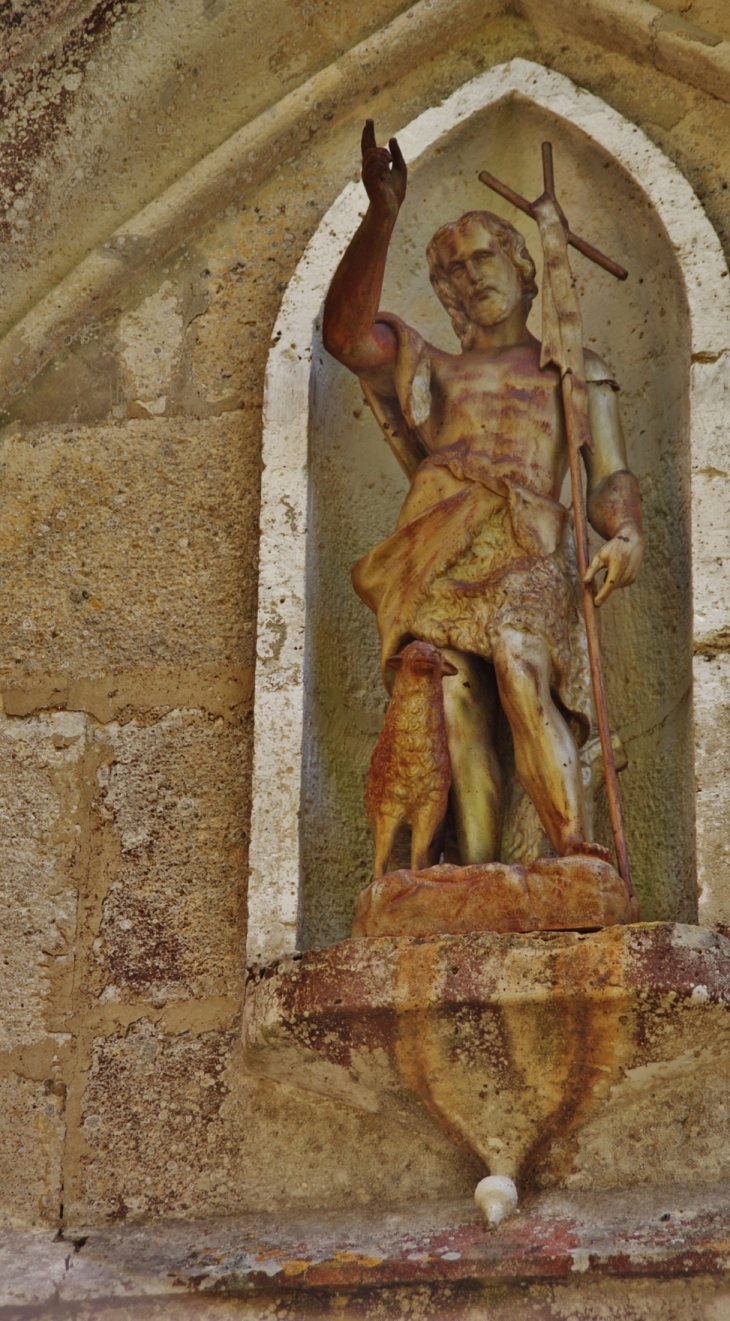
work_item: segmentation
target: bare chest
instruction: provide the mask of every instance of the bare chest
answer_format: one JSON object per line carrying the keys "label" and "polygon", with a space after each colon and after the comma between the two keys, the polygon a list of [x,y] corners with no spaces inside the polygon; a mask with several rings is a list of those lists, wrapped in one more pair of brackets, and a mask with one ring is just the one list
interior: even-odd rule
{"label": "bare chest", "polygon": [[556,478],[565,456],[565,438],[558,372],[553,368],[540,370],[536,356],[529,362],[484,360],[477,355],[466,354],[436,365],[432,382],[434,402],[430,440],[433,451],[458,442],[491,456],[498,465],[503,461],[540,470],[545,477]]}

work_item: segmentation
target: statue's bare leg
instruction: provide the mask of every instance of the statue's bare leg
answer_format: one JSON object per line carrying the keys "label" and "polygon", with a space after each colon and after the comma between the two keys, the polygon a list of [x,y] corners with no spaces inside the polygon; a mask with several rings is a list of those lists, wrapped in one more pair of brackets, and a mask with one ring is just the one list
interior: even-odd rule
{"label": "statue's bare leg", "polygon": [[549,840],[560,856],[585,850],[585,818],[581,771],[578,751],[567,724],[553,701],[550,688],[550,660],[547,645],[542,638],[507,627],[502,629],[498,640],[493,645],[493,659],[501,703],[512,729],[517,773],[534,804]]}
{"label": "statue's bare leg", "polygon": [[502,774],[494,747],[494,730],[498,701],[492,670],[481,659],[445,648],[442,654],[458,668],[458,674],[444,678],[443,687],[447,736],[453,776],[451,793],[454,809],[457,837],[462,864],[495,861],[500,857],[503,810]]}

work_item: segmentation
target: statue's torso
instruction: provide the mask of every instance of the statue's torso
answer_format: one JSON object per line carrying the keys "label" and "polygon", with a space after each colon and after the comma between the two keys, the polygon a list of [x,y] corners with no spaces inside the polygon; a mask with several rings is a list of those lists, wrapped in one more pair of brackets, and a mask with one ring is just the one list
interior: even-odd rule
{"label": "statue's torso", "polygon": [[[473,351],[457,355],[433,353],[431,381],[432,405],[430,421],[424,431],[432,455],[458,444],[460,454],[479,456],[481,469],[487,460],[489,474],[515,481],[542,495],[558,498],[567,467],[567,453],[558,370],[551,366],[539,369],[539,345],[531,343],[490,356]],[[402,525],[463,487],[464,481],[446,467],[426,462],[416,473],[398,523]]]}

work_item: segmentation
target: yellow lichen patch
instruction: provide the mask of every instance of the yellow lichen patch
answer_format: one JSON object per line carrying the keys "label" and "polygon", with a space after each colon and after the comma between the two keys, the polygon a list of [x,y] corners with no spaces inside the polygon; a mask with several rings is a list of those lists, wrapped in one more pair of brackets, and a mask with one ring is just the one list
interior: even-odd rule
{"label": "yellow lichen patch", "polygon": [[342,1264],[355,1264],[367,1267],[374,1267],[381,1264],[382,1258],[351,1252],[341,1251],[334,1254],[332,1261]]}
{"label": "yellow lichen patch", "polygon": [[303,1273],[311,1267],[311,1262],[304,1260],[293,1259],[289,1261],[282,1263],[281,1269],[284,1274],[288,1276],[295,1276]]}

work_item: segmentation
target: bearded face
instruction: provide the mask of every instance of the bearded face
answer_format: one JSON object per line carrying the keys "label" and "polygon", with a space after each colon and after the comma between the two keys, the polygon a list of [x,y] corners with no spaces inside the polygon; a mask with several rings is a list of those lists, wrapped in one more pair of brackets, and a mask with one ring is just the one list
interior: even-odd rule
{"label": "bearded face", "polygon": [[517,309],[523,307],[523,289],[518,271],[494,234],[476,217],[457,228],[450,229],[439,238],[436,249],[440,266],[469,321],[478,326],[488,327],[497,325],[504,321]]}

